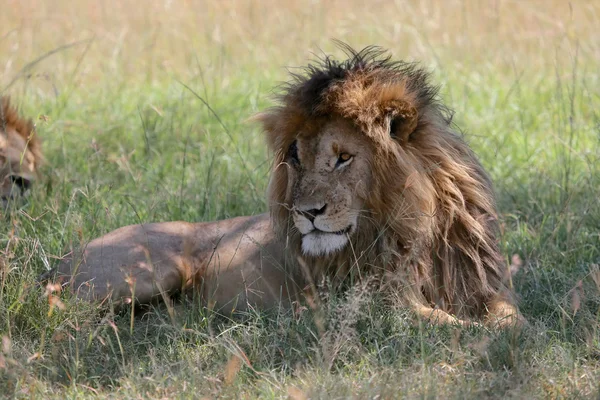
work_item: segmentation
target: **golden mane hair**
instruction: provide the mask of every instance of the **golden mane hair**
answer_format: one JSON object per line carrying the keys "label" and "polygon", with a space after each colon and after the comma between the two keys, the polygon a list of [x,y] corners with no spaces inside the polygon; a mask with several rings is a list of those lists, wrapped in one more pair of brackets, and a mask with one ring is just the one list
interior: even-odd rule
{"label": "golden mane hair", "polygon": [[[404,301],[413,305],[437,308],[459,316],[481,316],[492,299],[504,292],[503,274],[504,261],[498,247],[498,226],[495,198],[490,180],[474,154],[452,125],[452,113],[439,100],[438,89],[429,83],[429,74],[415,64],[392,61],[379,47],[368,47],[358,52],[343,44],[348,59],[342,62],[326,57],[308,66],[284,86],[277,105],[256,117],[262,122],[268,143],[275,154],[268,194],[272,220],[280,238],[287,237],[295,256],[311,269],[313,276],[345,276],[353,271],[378,273],[384,286],[393,286]],[[320,124],[335,117],[348,120],[371,141],[376,152],[371,164],[373,180],[372,187],[355,236],[347,248],[333,256],[311,257],[302,254],[298,235],[290,225],[292,201],[285,161],[287,152],[300,130],[318,133]]]}
{"label": "golden mane hair", "polygon": [[35,125],[32,120],[28,118],[24,118],[20,116],[17,109],[11,105],[10,98],[9,96],[2,96],[0,100],[0,131],[6,133],[8,127],[12,127],[24,140],[27,144],[28,149],[30,150],[37,161],[39,162],[42,158],[40,142],[35,133]]}

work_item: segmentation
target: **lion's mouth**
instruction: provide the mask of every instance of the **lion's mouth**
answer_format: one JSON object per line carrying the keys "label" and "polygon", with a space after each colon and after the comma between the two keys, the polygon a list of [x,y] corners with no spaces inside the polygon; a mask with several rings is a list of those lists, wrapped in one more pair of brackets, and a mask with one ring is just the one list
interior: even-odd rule
{"label": "lion's mouth", "polygon": [[348,234],[352,231],[353,225],[350,225],[345,228],[337,231],[326,231],[319,229],[315,227],[314,230],[303,236],[305,236],[309,234],[332,235],[344,235]]}
{"label": "lion's mouth", "polygon": [[306,255],[320,256],[334,253],[343,249],[349,243],[348,235],[353,229],[353,225],[349,225],[348,227],[337,231],[325,231],[315,228],[310,232],[302,236],[302,250]]}

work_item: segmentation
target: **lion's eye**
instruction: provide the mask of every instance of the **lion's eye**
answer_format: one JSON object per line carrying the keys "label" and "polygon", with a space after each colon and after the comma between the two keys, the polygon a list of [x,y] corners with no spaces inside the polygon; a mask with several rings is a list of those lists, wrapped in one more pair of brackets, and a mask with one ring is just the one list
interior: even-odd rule
{"label": "lion's eye", "polygon": [[397,136],[398,127],[400,123],[400,121],[396,118],[394,118],[390,123],[390,135],[392,138],[396,138]]}
{"label": "lion's eye", "polygon": [[287,157],[293,161],[295,163],[299,164],[300,162],[298,155],[297,141],[294,141],[289,147],[287,153]]}
{"label": "lion's eye", "polygon": [[350,161],[353,157],[351,154],[347,153],[344,152],[339,155],[336,165],[336,167],[338,167]]}

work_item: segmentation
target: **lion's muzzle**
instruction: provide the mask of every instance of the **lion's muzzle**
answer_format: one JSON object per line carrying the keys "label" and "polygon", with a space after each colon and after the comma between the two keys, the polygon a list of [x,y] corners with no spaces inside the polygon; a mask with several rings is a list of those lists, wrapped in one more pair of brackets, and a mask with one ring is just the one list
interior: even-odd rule
{"label": "lion's muzzle", "polygon": [[349,236],[355,230],[356,222],[356,217],[346,210],[328,212],[329,207],[325,204],[318,204],[317,206],[305,207],[295,207],[293,215],[294,223],[296,227],[302,235],[302,250],[305,254],[317,256],[333,253],[342,249],[349,243]]}
{"label": "lion's muzzle", "polygon": [[5,177],[0,183],[0,206],[5,209],[11,201],[15,201],[20,199],[28,192],[32,185],[33,177],[27,174],[21,175],[12,174]]}

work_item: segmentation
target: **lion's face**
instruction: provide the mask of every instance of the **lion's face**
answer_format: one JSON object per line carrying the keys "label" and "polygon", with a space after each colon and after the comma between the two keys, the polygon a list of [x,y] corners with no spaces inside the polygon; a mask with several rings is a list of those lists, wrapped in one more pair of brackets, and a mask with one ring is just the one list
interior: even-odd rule
{"label": "lion's face", "polygon": [[33,124],[29,121],[20,118],[14,108],[10,107],[7,98],[2,98],[2,119],[0,119],[0,205],[5,206],[11,201],[20,198],[31,186],[36,176],[39,153],[37,140],[33,134]]}
{"label": "lion's face", "polygon": [[29,189],[34,179],[36,167],[34,154],[27,148],[26,141],[19,135],[11,131],[12,128],[8,128],[5,136],[0,133],[0,198],[3,203],[22,195]]}
{"label": "lion's face", "polygon": [[292,216],[294,225],[301,235],[302,251],[308,255],[319,256],[329,254],[342,249],[347,245],[351,236],[356,232],[359,218],[367,199],[372,178],[370,167],[373,154],[371,145],[351,122],[338,118],[327,122],[317,128],[319,132],[302,132],[288,148],[285,161],[288,169],[288,188],[290,188]]}

